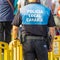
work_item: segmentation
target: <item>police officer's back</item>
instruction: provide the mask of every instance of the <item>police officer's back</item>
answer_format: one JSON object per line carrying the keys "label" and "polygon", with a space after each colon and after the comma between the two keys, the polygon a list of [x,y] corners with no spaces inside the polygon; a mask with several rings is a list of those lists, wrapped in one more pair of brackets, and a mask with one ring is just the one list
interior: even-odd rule
{"label": "police officer's back", "polygon": [[[50,9],[45,7],[38,2],[38,0],[28,0],[29,3],[27,3],[29,4],[25,6],[20,9],[20,13],[17,17],[17,19],[14,19],[12,23],[13,27],[13,31],[14,37],[13,35],[14,39],[17,38],[16,32],[18,31],[18,28],[21,23],[22,23],[22,34],[24,42],[23,44],[24,52],[24,59],[27,60],[35,60],[35,58],[36,56],[38,60],[48,60],[48,56],[46,55],[48,55],[48,51],[46,43],[46,38],[48,34],[48,27],[50,27],[49,30],[50,35],[53,37],[54,35],[54,27],[55,25],[53,17],[51,13]],[[52,41],[51,44],[52,46]]]}

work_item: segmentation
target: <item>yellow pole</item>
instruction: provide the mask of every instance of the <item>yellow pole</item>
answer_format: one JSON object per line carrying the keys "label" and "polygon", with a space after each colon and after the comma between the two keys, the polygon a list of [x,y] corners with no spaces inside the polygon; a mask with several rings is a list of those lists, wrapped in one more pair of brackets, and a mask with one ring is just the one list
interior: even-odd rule
{"label": "yellow pole", "polygon": [[48,52],[48,60],[53,60],[53,52]]}

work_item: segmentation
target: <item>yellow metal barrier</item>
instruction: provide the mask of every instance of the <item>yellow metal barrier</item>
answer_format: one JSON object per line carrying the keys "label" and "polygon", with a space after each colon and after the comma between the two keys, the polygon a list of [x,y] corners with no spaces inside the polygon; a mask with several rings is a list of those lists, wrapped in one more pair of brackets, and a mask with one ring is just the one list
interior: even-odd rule
{"label": "yellow metal barrier", "polygon": [[48,52],[48,60],[53,60],[53,52]]}
{"label": "yellow metal barrier", "polygon": [[19,40],[14,40],[10,42],[9,46],[10,56],[10,60],[23,60],[23,52],[22,43],[21,45]]}
{"label": "yellow metal barrier", "polygon": [[9,50],[8,44],[4,42],[0,42],[0,60],[9,60],[9,53],[8,48]]}
{"label": "yellow metal barrier", "polygon": [[54,60],[60,60],[60,36],[56,36],[54,37],[53,48],[53,54]]}
{"label": "yellow metal barrier", "polygon": [[[13,42],[12,40],[8,46],[8,44],[4,42],[0,42],[0,60],[23,60],[23,50],[22,45],[19,40],[13,40]],[[60,60],[60,36],[55,36],[54,38],[53,47],[53,51],[52,52],[48,52],[48,60]],[[3,50],[4,50],[4,51],[3,52]],[[2,55],[2,53],[3,53],[3,54]]]}

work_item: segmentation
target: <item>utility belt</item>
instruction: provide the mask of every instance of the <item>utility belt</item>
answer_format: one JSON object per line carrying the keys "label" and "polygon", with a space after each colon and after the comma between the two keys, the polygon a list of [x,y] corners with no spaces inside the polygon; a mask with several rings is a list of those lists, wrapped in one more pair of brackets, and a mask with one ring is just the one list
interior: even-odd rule
{"label": "utility belt", "polygon": [[30,39],[34,40],[45,41],[47,45],[48,50],[50,45],[51,39],[51,37],[50,36],[44,37],[46,36],[39,36],[35,35],[34,37],[34,35],[30,35],[22,34],[20,38],[22,39],[20,39],[23,45],[24,42],[27,42],[25,41]]}
{"label": "utility belt", "polygon": [[28,40],[30,39],[37,40],[45,40],[45,37],[41,36],[26,36],[27,41]]}
{"label": "utility belt", "polygon": [[21,42],[25,42],[23,41],[31,39],[34,40],[42,40],[47,41],[45,40],[50,39],[46,36],[39,35],[27,34],[21,34],[20,38]]}

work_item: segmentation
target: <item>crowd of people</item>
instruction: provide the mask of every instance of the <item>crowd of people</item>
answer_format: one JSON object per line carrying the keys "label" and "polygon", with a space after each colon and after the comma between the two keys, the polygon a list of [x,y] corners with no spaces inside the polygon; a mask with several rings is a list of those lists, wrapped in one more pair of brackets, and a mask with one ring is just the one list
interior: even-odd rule
{"label": "crowd of people", "polygon": [[[27,0],[0,0],[0,41],[6,41],[8,44],[11,41],[11,28],[12,28],[12,26],[11,23],[14,17],[18,12],[22,6],[23,7],[24,5],[27,5],[28,3]],[[40,3],[47,7],[50,8],[51,11],[54,17],[54,20],[56,24],[56,32],[55,33],[56,35],[60,35],[60,11],[59,11],[60,10],[60,0],[40,0]],[[59,11],[59,14],[58,14],[58,11]],[[59,9],[58,8],[59,8]]]}

